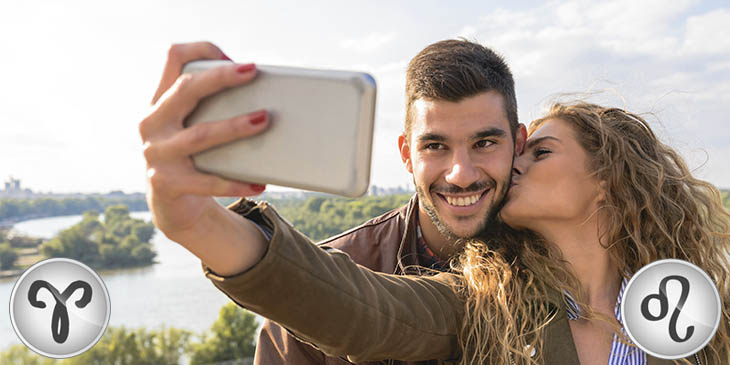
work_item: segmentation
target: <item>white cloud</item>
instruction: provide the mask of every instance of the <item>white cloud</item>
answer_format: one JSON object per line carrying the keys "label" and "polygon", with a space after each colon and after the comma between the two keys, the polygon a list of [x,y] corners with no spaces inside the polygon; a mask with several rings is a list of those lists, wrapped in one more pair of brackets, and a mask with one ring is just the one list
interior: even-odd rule
{"label": "white cloud", "polygon": [[[686,150],[705,149],[711,153],[705,174],[714,184],[730,187],[728,172],[721,172],[717,161],[723,156],[711,156],[726,150],[730,140],[730,103],[730,39],[724,35],[730,20],[730,9],[697,9],[697,1],[691,0],[666,2],[657,0],[639,2],[624,0],[597,3],[579,0],[546,3],[540,7],[524,10],[497,9],[480,18],[478,23],[464,25],[460,33],[478,41],[504,55],[515,75],[520,113],[524,122],[541,114],[540,106],[562,93],[609,90],[590,100],[626,107],[636,112],[660,112],[660,125],[670,143],[687,143]],[[698,15],[687,16],[690,11]]]}
{"label": "white cloud", "polygon": [[726,9],[720,9],[698,16],[688,17],[686,24],[686,34],[683,46],[683,51],[690,53],[709,54],[727,54],[730,50],[730,37],[727,36],[728,26],[730,23],[730,12]]}
{"label": "white cloud", "polygon": [[346,39],[341,42],[340,45],[343,49],[365,53],[374,51],[381,48],[395,39],[396,34],[392,32],[390,33],[372,33],[362,38]]}

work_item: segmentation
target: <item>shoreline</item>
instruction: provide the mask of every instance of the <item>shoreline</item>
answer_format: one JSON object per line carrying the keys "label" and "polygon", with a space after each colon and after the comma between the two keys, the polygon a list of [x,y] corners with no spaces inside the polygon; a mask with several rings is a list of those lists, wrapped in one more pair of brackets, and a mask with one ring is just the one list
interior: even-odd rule
{"label": "shoreline", "polygon": [[[48,238],[28,235],[17,231],[14,229],[14,225],[31,220],[64,217],[82,216],[83,212],[78,214],[50,215],[34,215],[19,217],[8,218],[0,221],[0,230],[3,230],[12,235],[17,235],[25,238],[42,240],[40,244],[52,238]],[[0,270],[0,280],[16,278],[23,274],[23,272],[33,265],[49,258],[43,258],[25,267],[5,270]],[[155,261],[149,264],[137,265],[119,267],[101,268],[93,267],[91,268],[99,273],[107,273],[122,270],[137,269],[151,267],[160,262]],[[149,210],[139,210],[135,211],[130,211],[130,214],[144,212],[149,212]],[[103,216],[103,212],[99,214]]]}

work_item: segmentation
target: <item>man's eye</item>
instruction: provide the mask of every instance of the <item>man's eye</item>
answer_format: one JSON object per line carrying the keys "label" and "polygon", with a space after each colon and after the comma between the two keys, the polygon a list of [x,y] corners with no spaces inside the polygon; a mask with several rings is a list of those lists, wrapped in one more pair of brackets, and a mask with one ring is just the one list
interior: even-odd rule
{"label": "man's eye", "polygon": [[494,144],[494,142],[490,140],[480,140],[474,145],[479,148],[483,148],[488,147]]}
{"label": "man's eye", "polygon": [[424,149],[431,150],[436,150],[443,149],[444,146],[440,143],[430,143],[426,145],[425,144]]}

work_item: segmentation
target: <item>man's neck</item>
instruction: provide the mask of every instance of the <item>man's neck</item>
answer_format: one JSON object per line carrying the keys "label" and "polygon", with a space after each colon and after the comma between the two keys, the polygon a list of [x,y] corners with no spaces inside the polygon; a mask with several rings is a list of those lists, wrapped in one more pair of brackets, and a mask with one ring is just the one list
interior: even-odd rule
{"label": "man's neck", "polygon": [[458,248],[454,240],[451,240],[441,234],[421,204],[418,204],[418,220],[424,240],[429,249],[440,259],[446,261],[458,252]]}

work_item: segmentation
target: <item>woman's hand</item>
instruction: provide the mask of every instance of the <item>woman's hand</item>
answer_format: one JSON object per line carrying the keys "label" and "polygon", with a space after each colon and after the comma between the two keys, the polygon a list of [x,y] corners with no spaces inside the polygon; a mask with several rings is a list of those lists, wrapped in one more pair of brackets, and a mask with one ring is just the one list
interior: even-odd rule
{"label": "woman's hand", "polygon": [[[181,75],[183,65],[188,62],[201,59],[228,59],[219,48],[208,42],[175,45],[171,46],[159,86],[153,98],[151,112],[139,124],[139,129],[144,145],[144,154],[147,164],[147,179],[148,185],[147,200],[156,226],[169,238],[180,243],[206,262],[216,257],[205,258],[206,248],[201,240],[215,239],[213,232],[224,234],[227,228],[238,231],[240,223],[252,225],[221,206],[214,200],[213,196],[250,196],[260,194],[266,186],[229,180],[196,170],[190,156],[220,144],[257,134],[265,130],[268,124],[267,114],[264,110],[223,120],[197,124],[189,128],[183,128],[183,122],[203,98],[226,88],[246,84],[256,76],[256,69],[254,64],[231,64],[193,74]],[[253,234],[260,235],[253,226]],[[223,251],[224,256],[232,252]],[[228,238],[220,235],[219,240]]]}

